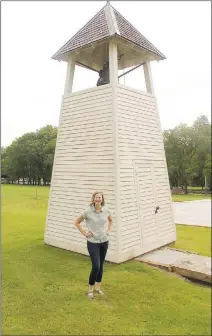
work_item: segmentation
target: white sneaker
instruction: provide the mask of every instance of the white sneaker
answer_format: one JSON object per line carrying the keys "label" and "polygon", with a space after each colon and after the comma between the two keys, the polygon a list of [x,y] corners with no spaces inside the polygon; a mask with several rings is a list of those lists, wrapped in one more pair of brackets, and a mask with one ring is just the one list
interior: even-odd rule
{"label": "white sneaker", "polygon": [[99,289],[95,289],[96,292],[101,295],[105,295],[104,292]]}
{"label": "white sneaker", "polygon": [[87,296],[88,294],[88,298],[93,299],[94,299],[94,296],[93,291],[88,291]]}

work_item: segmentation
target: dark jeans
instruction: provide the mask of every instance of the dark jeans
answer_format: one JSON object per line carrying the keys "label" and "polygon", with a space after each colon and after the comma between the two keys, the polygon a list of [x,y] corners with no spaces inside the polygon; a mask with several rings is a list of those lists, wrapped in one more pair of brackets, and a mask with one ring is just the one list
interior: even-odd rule
{"label": "dark jeans", "polygon": [[92,269],[89,278],[89,285],[93,286],[95,283],[96,282],[101,282],[103,274],[103,265],[107,251],[109,243],[107,240],[107,242],[99,243],[92,243],[88,241],[87,240],[87,245],[88,251],[91,259],[92,265]]}

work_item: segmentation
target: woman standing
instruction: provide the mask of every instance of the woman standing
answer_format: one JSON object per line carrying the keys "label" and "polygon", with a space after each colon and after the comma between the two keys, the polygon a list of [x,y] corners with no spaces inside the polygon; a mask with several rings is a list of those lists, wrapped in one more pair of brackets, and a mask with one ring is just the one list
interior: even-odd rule
{"label": "woman standing", "polygon": [[[92,299],[94,298],[94,289],[99,294],[104,294],[100,289],[103,273],[103,266],[107,251],[109,242],[109,233],[112,227],[112,218],[109,211],[105,206],[104,196],[102,192],[96,192],[92,195],[91,204],[74,222],[79,231],[87,238],[87,246],[89,254],[91,259],[92,265],[92,269],[90,273],[89,280],[89,284],[88,297]],[[81,224],[84,219],[86,223],[87,230],[84,230],[80,224]]]}

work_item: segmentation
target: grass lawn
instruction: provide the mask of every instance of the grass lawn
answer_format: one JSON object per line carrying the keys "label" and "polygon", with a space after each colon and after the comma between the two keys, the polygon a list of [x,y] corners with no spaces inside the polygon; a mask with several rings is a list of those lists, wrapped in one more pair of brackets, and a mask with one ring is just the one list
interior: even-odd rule
{"label": "grass lawn", "polygon": [[172,195],[172,200],[175,202],[192,201],[196,200],[211,199],[211,195],[209,194],[206,195],[202,194],[196,194],[180,195],[176,194],[178,195]]}
{"label": "grass lawn", "polygon": [[188,189],[193,190],[200,190],[201,191],[205,189],[203,188],[202,190],[202,187],[197,186],[199,187],[195,186],[188,186]]}
{"label": "grass lawn", "polygon": [[180,224],[176,225],[177,233],[177,241],[171,246],[179,249],[183,249],[197,253],[207,256],[211,256],[211,228],[205,227],[199,227],[184,225],[178,225]]}
{"label": "grass lawn", "polygon": [[90,270],[90,262],[88,257],[60,249],[44,245],[43,236],[49,189],[44,187],[38,188],[38,200],[35,199],[35,187],[3,185],[2,190],[2,310],[2,335],[9,335],[169,335],[211,335],[210,288],[196,285],[186,282],[174,274],[166,273],[135,261],[131,261],[120,265],[105,263],[105,287],[106,297],[99,297],[93,301],[89,301],[85,295],[88,274]]}

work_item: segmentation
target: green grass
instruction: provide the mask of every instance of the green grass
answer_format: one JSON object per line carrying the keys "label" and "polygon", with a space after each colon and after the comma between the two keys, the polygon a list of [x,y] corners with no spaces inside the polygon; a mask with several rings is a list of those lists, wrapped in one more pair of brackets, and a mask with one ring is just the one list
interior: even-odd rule
{"label": "green grass", "polygon": [[211,335],[210,317],[210,288],[189,283],[171,273],[167,273],[135,261],[126,262],[120,265],[105,263],[104,287],[107,297],[100,297],[90,302],[84,294],[87,288],[87,279],[90,269],[90,262],[88,257],[45,245],[43,244],[43,237],[49,188],[38,188],[38,199],[35,200],[35,187],[12,186],[4,185],[2,189],[2,286],[2,335],[9,335],[169,335]]}
{"label": "green grass", "polygon": [[202,189],[203,188],[199,186],[188,186],[188,189],[192,190],[196,190],[199,191],[197,190],[202,191],[204,190],[204,188]]}
{"label": "green grass", "polygon": [[177,241],[171,246],[178,249],[182,249],[201,254],[201,255],[210,256],[211,258],[211,228],[205,227],[199,227],[184,225],[178,225],[180,224],[176,225],[177,233]]}
{"label": "green grass", "polygon": [[180,195],[176,194],[178,195],[172,195],[172,200],[175,202],[192,201],[196,200],[211,199],[211,195],[209,194],[206,195],[202,194],[196,194]]}

